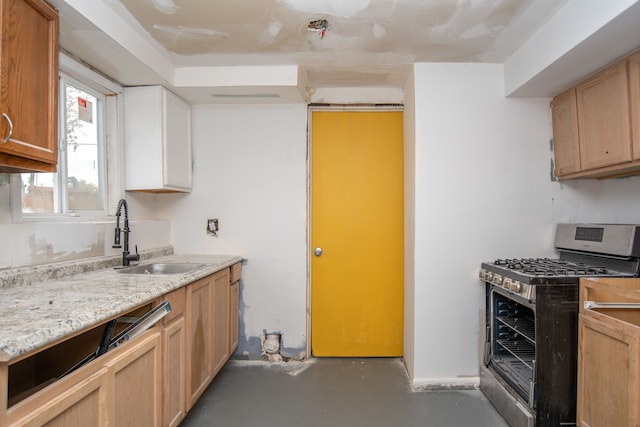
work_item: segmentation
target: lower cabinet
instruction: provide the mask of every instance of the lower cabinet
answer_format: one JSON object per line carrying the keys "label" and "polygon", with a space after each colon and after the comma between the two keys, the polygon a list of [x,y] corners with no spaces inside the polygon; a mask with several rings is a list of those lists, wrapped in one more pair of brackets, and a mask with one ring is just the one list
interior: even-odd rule
{"label": "lower cabinet", "polygon": [[109,353],[93,363],[82,368],[55,382],[48,387],[17,404],[8,410],[7,416],[8,426],[62,426],[66,427],[107,426],[125,426],[160,425],[160,332],[153,330]]}
{"label": "lower cabinet", "polygon": [[[238,345],[239,263],[196,281],[164,296],[156,302],[168,299],[172,309],[159,323],[149,330],[64,376],[59,375],[77,362],[69,358],[92,353],[107,324],[99,325],[90,330],[17,362],[0,362],[0,426],[62,426],[66,427],[117,426],[178,426]],[[149,303],[127,314],[131,316],[147,311],[153,304]]]}
{"label": "lower cabinet", "polygon": [[[581,301],[579,319],[579,341],[577,425],[583,427],[637,427],[640,423],[640,333],[640,308],[635,306],[639,301],[640,279],[612,279],[596,282],[581,281]],[[591,308],[584,307],[584,301],[592,301],[598,305]],[[628,305],[620,308],[611,305],[611,303]]]}
{"label": "lower cabinet", "polygon": [[229,304],[230,282],[230,275],[227,269],[224,274],[218,275],[213,281],[213,352],[212,369],[214,377],[218,373],[225,363],[229,358]]}
{"label": "lower cabinet", "polygon": [[212,357],[213,332],[212,323],[213,315],[212,310],[213,288],[212,275],[199,280],[187,286],[186,297],[187,316],[186,321],[186,402],[188,411],[204,391],[213,377],[211,361]]}
{"label": "lower cabinet", "polygon": [[[9,415],[9,426],[40,426],[45,424],[49,426],[104,426],[108,425],[106,406],[107,398],[107,369],[101,369],[87,376],[84,372],[75,373],[53,385],[44,393],[37,398],[19,405]],[[81,381],[77,381],[79,375],[85,377]]]}
{"label": "lower cabinet", "polygon": [[238,330],[239,306],[239,283],[237,280],[234,284],[233,282],[230,287],[229,301],[229,355],[231,356],[238,346],[238,341],[239,337]]}
{"label": "lower cabinet", "polygon": [[231,357],[238,346],[239,333],[238,329],[239,313],[239,287],[241,275],[241,263],[237,263],[230,267],[230,283],[231,281],[229,296],[229,352],[229,357]]}
{"label": "lower cabinet", "polygon": [[112,356],[106,364],[108,379],[113,385],[113,392],[108,399],[114,422],[109,425],[134,427],[161,425],[161,334],[157,331],[145,338],[139,341],[118,355]]}
{"label": "lower cabinet", "polygon": [[162,372],[163,380],[162,388],[163,426],[178,426],[186,414],[186,340],[185,317],[185,288],[181,288],[165,296],[170,303],[173,310],[163,320],[163,329],[162,333],[163,345],[163,351]]}
{"label": "lower cabinet", "polygon": [[229,315],[228,304],[230,281],[230,272],[227,268],[195,282],[187,286],[186,294],[187,320],[186,324],[187,372],[186,376],[187,392],[187,411],[191,408],[210,383],[214,377],[228,359]]}

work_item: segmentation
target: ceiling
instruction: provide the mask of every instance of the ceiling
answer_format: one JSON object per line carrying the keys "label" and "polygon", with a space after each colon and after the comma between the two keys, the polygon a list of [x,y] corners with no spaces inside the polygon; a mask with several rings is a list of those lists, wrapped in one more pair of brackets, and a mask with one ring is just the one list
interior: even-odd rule
{"label": "ceiling", "polygon": [[[154,84],[172,84],[173,73],[162,71],[164,63],[177,70],[213,70],[228,67],[253,67],[259,74],[262,67],[295,66],[307,89],[369,87],[403,88],[412,66],[415,62],[474,62],[503,63],[571,0],[207,0],[48,0],[60,10],[61,22],[60,42],[62,49],[87,62],[105,74],[125,85]],[[272,87],[252,83],[219,88],[221,98],[262,98],[268,103],[271,96],[279,97]],[[202,96],[198,86],[189,93],[183,92],[194,102],[210,102],[212,93]],[[118,21],[126,26],[127,36],[118,41],[117,27],[108,23],[96,24],[95,20]],[[95,7],[94,19],[87,18],[86,9]],[[135,52],[124,44],[145,46]],[[106,26],[114,29],[109,36],[105,32]],[[325,33],[312,26],[323,28],[326,21]],[[181,84],[187,92],[189,84]],[[140,58],[148,54],[151,60]],[[321,20],[320,25],[310,23]]]}
{"label": "ceiling", "polygon": [[[391,85],[404,84],[405,65],[419,62],[503,62],[567,0],[227,0],[205,1],[181,0],[120,0],[121,8],[113,4],[121,14],[129,13],[146,33],[165,50],[174,64],[190,66],[267,65],[295,64],[303,67],[312,86],[325,87],[364,85]],[[318,20],[326,20],[327,28],[323,35],[320,31],[310,31],[309,23]]]}

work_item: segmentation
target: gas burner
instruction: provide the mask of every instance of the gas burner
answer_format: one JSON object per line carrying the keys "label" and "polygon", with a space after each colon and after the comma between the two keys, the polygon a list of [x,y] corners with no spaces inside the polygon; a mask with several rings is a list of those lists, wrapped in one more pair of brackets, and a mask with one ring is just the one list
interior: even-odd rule
{"label": "gas burner", "polygon": [[535,276],[560,277],[565,276],[589,276],[606,275],[610,273],[606,267],[598,266],[589,266],[581,262],[575,262],[575,263],[560,259],[540,258],[530,258],[510,259],[497,259],[494,263],[495,265],[509,270],[513,270],[525,274]]}

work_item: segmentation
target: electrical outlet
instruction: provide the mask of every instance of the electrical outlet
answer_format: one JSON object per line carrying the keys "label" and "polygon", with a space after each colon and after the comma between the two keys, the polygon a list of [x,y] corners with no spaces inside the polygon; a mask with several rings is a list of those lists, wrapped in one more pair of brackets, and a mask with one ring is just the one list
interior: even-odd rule
{"label": "electrical outlet", "polygon": [[218,223],[218,219],[208,219],[207,222],[206,230],[207,234],[211,235],[216,236],[219,229]]}

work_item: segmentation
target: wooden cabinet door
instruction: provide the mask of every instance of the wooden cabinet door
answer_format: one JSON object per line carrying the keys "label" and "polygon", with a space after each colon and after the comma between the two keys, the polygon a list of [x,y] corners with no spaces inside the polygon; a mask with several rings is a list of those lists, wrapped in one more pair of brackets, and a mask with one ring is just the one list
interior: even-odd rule
{"label": "wooden cabinet door", "polygon": [[229,358],[231,356],[238,346],[238,341],[239,337],[238,332],[239,300],[239,281],[231,284],[229,298]]}
{"label": "wooden cabinet door", "polygon": [[582,170],[586,170],[623,163],[632,159],[627,68],[627,61],[621,61],[597,74],[578,86],[576,90],[578,117],[579,139]]}
{"label": "wooden cabinet door", "polygon": [[163,334],[163,421],[162,425],[174,427],[179,425],[186,414],[186,406],[185,402],[186,396],[185,358],[186,354],[185,349],[185,326],[184,315],[181,315],[168,325],[164,327]]}
{"label": "wooden cabinet door", "polygon": [[107,369],[102,369],[80,380],[82,376],[86,375],[84,371],[77,371],[66,377],[40,395],[20,403],[10,410],[8,426],[34,427],[45,425],[52,427],[99,427],[109,425],[105,409],[107,398]]}
{"label": "wooden cabinet door", "polygon": [[552,113],[554,152],[555,168],[553,173],[557,176],[561,176],[581,171],[577,107],[576,100],[576,90],[574,88],[557,96],[551,102]]}
{"label": "wooden cabinet door", "polygon": [[640,159],[640,51],[629,57],[628,63],[629,63],[630,102],[631,114],[631,130],[633,150],[633,159]]}
{"label": "wooden cabinet door", "polygon": [[590,315],[579,314],[579,339],[578,390],[577,421],[580,427],[607,427],[611,426],[634,427],[639,425],[640,375],[640,327],[631,324],[623,321],[616,321],[606,315],[596,319]]}
{"label": "wooden cabinet door", "polygon": [[229,269],[225,269],[213,275],[213,327],[214,331],[213,354],[213,375],[217,374],[229,357],[229,303],[230,281]]}
{"label": "wooden cabinet door", "polygon": [[213,377],[211,360],[213,335],[212,325],[213,313],[212,306],[213,294],[213,285],[212,276],[208,276],[189,285],[186,292],[186,331],[186,347],[187,351],[186,372],[187,410],[189,410],[204,391]]}
{"label": "wooden cabinet door", "polygon": [[105,365],[108,369],[113,389],[110,411],[113,415],[111,425],[122,427],[156,426],[161,424],[161,334],[157,330],[145,337],[138,339]]}
{"label": "wooden cabinet door", "polygon": [[1,51],[0,64],[1,71],[0,100],[0,169],[7,166],[22,170],[55,171],[57,159],[58,39],[58,13],[43,0],[0,0]]}

